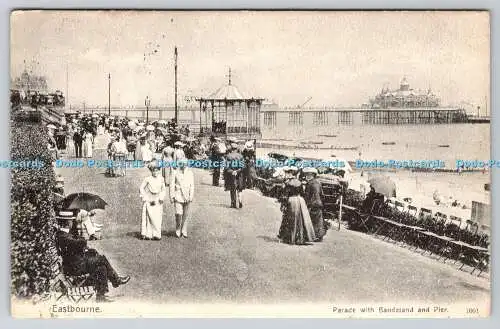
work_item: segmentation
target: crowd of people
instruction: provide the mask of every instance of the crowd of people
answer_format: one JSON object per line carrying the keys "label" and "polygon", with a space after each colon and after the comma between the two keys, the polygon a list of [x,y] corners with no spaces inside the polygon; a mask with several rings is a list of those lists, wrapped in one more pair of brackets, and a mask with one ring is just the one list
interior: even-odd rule
{"label": "crowd of people", "polygon": [[[255,167],[256,163],[255,140],[239,140],[229,137],[224,139],[211,135],[206,146],[201,139],[189,136],[189,127],[177,128],[173,123],[160,121],[150,124],[136,120],[108,117],[104,115],[82,115],[68,119],[68,124],[48,128],[51,139],[49,148],[68,151],[69,140],[73,139],[74,157],[92,157],[94,138],[100,129],[110,138],[107,149],[109,158],[116,160],[143,160],[150,172],[138,187],[139,196],[142,202],[142,209],[140,225],[140,239],[158,241],[162,239],[162,225],[165,200],[169,200],[173,206],[175,222],[175,237],[187,239],[189,235],[188,229],[191,205],[194,199],[194,174],[187,164],[188,159],[206,158],[226,165],[212,167],[212,185],[220,187],[220,179],[224,180],[224,189],[230,193],[230,208],[240,209],[244,206],[243,191],[254,188],[257,176]],[[107,301],[108,281],[115,287],[127,283],[130,278],[119,276],[105,257],[87,246],[86,241],[97,239],[103,226],[92,220],[97,212],[81,209],[75,212],[59,211],[60,229],[57,239],[63,258],[63,264],[69,273],[88,273],[93,278],[99,301]],[[300,182],[297,167],[282,168],[286,175],[284,192],[279,199],[282,215],[278,236],[281,242],[298,245],[321,241],[326,232],[326,226],[322,214],[322,193],[321,184],[316,180],[317,171],[313,168],[305,168],[303,172],[306,183]],[[162,166],[159,160],[175,162],[177,166]],[[120,174],[113,168],[108,172],[115,177]]]}

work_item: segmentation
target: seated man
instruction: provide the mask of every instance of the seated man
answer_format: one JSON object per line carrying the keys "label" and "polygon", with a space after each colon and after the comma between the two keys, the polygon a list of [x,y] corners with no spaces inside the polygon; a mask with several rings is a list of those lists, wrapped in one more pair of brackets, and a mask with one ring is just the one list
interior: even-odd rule
{"label": "seated man", "polygon": [[375,201],[375,200],[379,200],[384,201],[384,196],[381,194],[376,192],[374,188],[370,184],[370,191],[366,196],[365,200],[363,202],[362,207],[362,211],[365,213],[370,213],[372,208]]}
{"label": "seated man", "polygon": [[60,251],[63,261],[63,270],[65,274],[72,275],[77,275],[90,274],[90,279],[93,284],[97,294],[96,299],[97,302],[108,302],[112,301],[105,295],[108,291],[108,279],[115,288],[126,283],[130,280],[130,276],[119,276],[109,263],[105,256],[99,255],[95,249],[88,249],[86,239],[75,237],[69,233],[70,229],[73,225],[73,217],[69,217],[59,219],[60,228],[56,234],[56,242],[57,246]]}

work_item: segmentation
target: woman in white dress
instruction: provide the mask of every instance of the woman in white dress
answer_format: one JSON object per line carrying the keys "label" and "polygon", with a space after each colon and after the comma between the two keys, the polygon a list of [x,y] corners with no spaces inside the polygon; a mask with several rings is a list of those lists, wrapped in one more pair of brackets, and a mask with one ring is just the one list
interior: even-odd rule
{"label": "woman in white dress", "polygon": [[84,135],[83,148],[82,146],[83,152],[83,157],[88,158],[92,158],[93,154],[93,144],[92,140],[93,140],[93,134],[87,131]]}
{"label": "woman in white dress", "polygon": [[162,167],[164,180],[165,180],[165,184],[168,186],[170,183],[170,178],[172,170],[174,149],[169,145],[168,145],[163,149],[162,154],[162,159],[164,163]]}
{"label": "woman in white dress", "polygon": [[156,162],[153,162],[148,165],[152,175],[145,178],[140,187],[140,194],[143,204],[141,230],[141,238],[144,240],[155,240],[157,241],[161,239],[161,231],[163,211],[163,203],[166,193],[166,189],[163,177],[160,174],[160,168]]}
{"label": "woman in white dress", "polygon": [[170,201],[174,204],[176,224],[176,236],[180,238],[181,237],[188,238],[187,227],[187,223],[190,205],[193,200],[194,194],[194,178],[193,173],[187,165],[187,158],[178,158],[176,164],[177,168],[171,171],[170,184],[169,190],[170,194]]}

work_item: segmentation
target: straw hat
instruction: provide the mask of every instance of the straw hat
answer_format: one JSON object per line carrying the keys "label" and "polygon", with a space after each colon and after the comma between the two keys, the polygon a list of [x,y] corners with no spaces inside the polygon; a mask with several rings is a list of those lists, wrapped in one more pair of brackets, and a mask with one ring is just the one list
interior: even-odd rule
{"label": "straw hat", "polygon": [[253,143],[251,141],[247,141],[245,144],[245,149],[250,150],[254,149],[253,148]]}
{"label": "straw hat", "polygon": [[68,220],[72,220],[76,219],[76,217],[72,211],[61,211],[57,213],[56,218],[58,225],[62,226],[66,225]]}
{"label": "straw hat", "polygon": [[182,147],[186,145],[180,141],[178,141],[174,143],[174,146]]}
{"label": "straw hat", "polygon": [[232,149],[237,149],[238,148],[238,144],[236,143],[231,143],[231,145],[230,145]]}

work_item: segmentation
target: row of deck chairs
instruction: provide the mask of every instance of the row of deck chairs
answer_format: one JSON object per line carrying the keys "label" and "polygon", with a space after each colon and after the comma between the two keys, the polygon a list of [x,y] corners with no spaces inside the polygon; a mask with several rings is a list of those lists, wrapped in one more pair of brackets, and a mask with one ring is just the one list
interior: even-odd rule
{"label": "row of deck chairs", "polygon": [[399,201],[390,199],[385,201],[375,200],[369,212],[363,213],[360,208],[347,205],[343,205],[344,219],[350,224],[348,228],[368,233],[389,241],[407,246],[414,251],[418,251],[423,254],[437,255],[439,260],[445,262],[450,259],[456,262],[461,262],[460,270],[466,265],[472,268],[471,274],[478,272],[478,276],[488,269],[490,256],[489,246],[490,240],[489,236],[490,228],[486,225],[480,225],[475,222],[439,212],[432,213],[430,209],[416,207],[412,205],[407,205]]}

